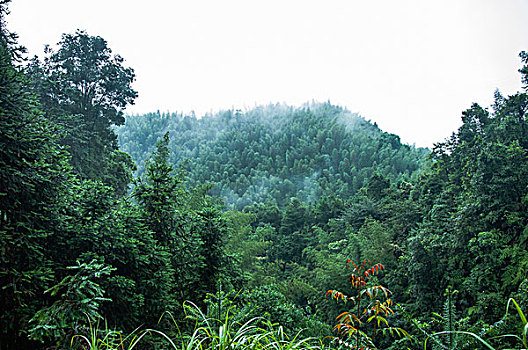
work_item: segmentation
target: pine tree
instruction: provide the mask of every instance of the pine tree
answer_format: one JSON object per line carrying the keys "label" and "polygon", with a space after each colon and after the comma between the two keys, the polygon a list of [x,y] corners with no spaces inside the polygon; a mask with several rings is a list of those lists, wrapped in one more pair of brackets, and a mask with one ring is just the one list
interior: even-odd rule
{"label": "pine tree", "polygon": [[48,256],[49,242],[54,236],[62,207],[61,197],[67,190],[70,177],[66,154],[57,144],[56,130],[37,108],[36,102],[29,90],[29,84],[20,70],[12,64],[20,52],[17,48],[16,37],[5,29],[5,18],[9,1],[1,1],[0,6],[0,202],[0,301],[2,308],[0,315],[0,348],[5,349],[25,348],[29,345],[22,334],[27,328],[27,323],[34,313],[43,303],[42,292],[49,287],[54,278],[54,264]]}

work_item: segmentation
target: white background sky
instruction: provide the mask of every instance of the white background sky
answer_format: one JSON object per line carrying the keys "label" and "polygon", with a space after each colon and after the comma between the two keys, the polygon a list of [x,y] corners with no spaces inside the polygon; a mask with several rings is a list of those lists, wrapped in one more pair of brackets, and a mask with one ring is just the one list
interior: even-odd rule
{"label": "white background sky", "polygon": [[57,44],[62,33],[83,29],[106,39],[112,50],[125,58],[125,64],[135,69],[137,79],[133,86],[140,93],[135,105],[127,108],[127,113],[144,113],[158,110],[187,113],[194,110],[198,116],[210,111],[232,108],[249,109],[257,104],[281,102],[297,105],[313,100],[323,102],[329,100],[378,123],[383,130],[400,135],[405,143],[427,146],[443,140],[459,127],[461,113],[475,101],[487,107],[492,101],[494,89],[498,88],[507,96],[521,89],[518,52],[528,49],[528,0],[386,0],[311,1],[307,0],[171,0],[13,0],[7,20],[10,29],[18,33],[22,44],[28,48],[30,55],[42,55],[44,44]]}

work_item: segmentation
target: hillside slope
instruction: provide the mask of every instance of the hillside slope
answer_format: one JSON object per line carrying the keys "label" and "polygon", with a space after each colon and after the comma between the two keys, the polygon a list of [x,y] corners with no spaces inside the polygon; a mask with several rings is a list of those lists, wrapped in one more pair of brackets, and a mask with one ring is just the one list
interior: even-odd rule
{"label": "hillside slope", "polygon": [[347,198],[363,186],[373,173],[380,173],[396,181],[410,179],[420,170],[428,151],[401,144],[398,136],[381,131],[376,125],[340,107],[325,103],[299,108],[282,105],[272,105],[257,107],[244,113],[240,111],[226,111],[198,118],[176,114],[153,114],[130,116],[125,125],[117,130],[122,150],[129,153],[136,162],[141,173],[147,158],[154,148],[156,140],[166,132],[170,132],[171,161],[178,164],[188,158],[191,181],[195,183],[214,183],[212,194],[220,195],[228,205],[240,208],[257,202],[274,201],[283,206],[293,195],[307,202],[313,202],[325,194],[336,194]]}

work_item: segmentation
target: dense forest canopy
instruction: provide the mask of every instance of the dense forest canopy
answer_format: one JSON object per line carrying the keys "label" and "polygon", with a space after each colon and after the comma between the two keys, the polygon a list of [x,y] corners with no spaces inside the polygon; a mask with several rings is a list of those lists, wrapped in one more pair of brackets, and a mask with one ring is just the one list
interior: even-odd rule
{"label": "dense forest canopy", "polygon": [[105,348],[165,348],[178,340],[187,349],[242,347],[250,341],[254,348],[473,349],[526,348],[527,325],[523,312],[528,305],[528,53],[521,52],[523,91],[507,97],[496,91],[494,104],[487,109],[475,104],[462,113],[462,125],[452,136],[429,151],[402,144],[396,135],[388,134],[366,120],[330,103],[315,103],[298,108],[282,105],[264,106],[245,111],[226,111],[198,118],[176,114],[124,115],[124,109],[138,95],[131,87],[135,73],[119,55],[113,55],[105,40],[82,31],[64,35],[55,50],[25,62],[16,36],[6,28],[7,0],[0,3],[0,349]]}
{"label": "dense forest canopy", "polygon": [[284,105],[271,105],[258,107],[244,112],[230,110],[198,119],[193,116],[155,113],[128,117],[125,125],[117,129],[122,150],[130,154],[138,166],[141,174],[145,160],[154,149],[155,141],[166,132],[170,132],[171,161],[176,164],[188,160],[189,178],[193,184],[210,182],[215,185],[210,193],[222,197],[228,206],[234,205],[239,209],[254,203],[273,201],[283,208],[291,197],[298,197],[307,203],[314,202],[322,196],[336,194],[344,198],[349,197],[363,187],[374,173],[379,173],[396,182],[416,178],[423,165],[428,151],[401,144],[398,136],[383,132],[376,126],[358,116],[330,103],[313,103],[302,108],[296,108]]}

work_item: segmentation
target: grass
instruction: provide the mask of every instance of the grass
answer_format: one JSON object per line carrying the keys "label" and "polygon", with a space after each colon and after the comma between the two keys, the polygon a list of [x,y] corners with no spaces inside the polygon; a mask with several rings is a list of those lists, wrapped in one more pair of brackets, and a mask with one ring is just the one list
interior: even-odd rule
{"label": "grass", "polygon": [[[233,304],[223,304],[221,299],[204,313],[198,306],[191,302],[184,303],[184,308],[186,312],[186,319],[195,322],[191,332],[182,332],[173,316],[167,313],[160,318],[160,322],[165,317],[170,317],[176,332],[171,331],[172,338],[165,332],[154,329],[137,329],[125,337],[121,332],[109,330],[106,323],[104,329],[100,329],[99,323],[94,324],[90,321],[87,335],[75,335],[71,340],[70,347],[77,349],[90,350],[132,350],[138,348],[151,347],[152,338],[158,338],[162,349],[185,350],[322,350],[326,347],[320,340],[313,338],[304,338],[300,332],[292,336],[286,334],[281,326],[273,323],[263,317],[256,317],[244,320],[244,311],[237,311]],[[515,349],[527,349],[528,327],[527,319],[518,303],[511,297],[507,303],[505,319],[511,310],[515,309],[521,322],[522,329],[519,334],[505,334],[486,340],[474,333],[465,331],[447,331],[439,332],[429,335],[422,346],[426,350],[435,339],[454,334],[463,335],[474,339],[486,350],[506,350],[512,348],[497,347],[493,344],[505,339],[515,342]],[[148,335],[149,339],[144,338]]]}
{"label": "grass", "polygon": [[239,313],[235,313],[233,307],[228,307],[216,317],[212,317],[204,312],[192,302],[185,302],[184,307],[187,314],[187,319],[195,322],[193,331],[189,333],[183,333],[172,315],[167,313],[166,316],[171,318],[177,334],[175,338],[171,338],[168,333],[153,329],[136,330],[124,338],[120,332],[105,329],[99,331],[99,324],[90,323],[88,335],[75,335],[71,341],[71,347],[93,350],[130,350],[148,345],[145,341],[146,335],[158,337],[163,345],[163,349],[188,350],[320,350],[324,347],[321,341],[313,338],[303,338],[300,332],[292,336],[287,335],[282,327],[260,317],[255,317],[248,320],[242,321]]}
{"label": "grass", "polygon": [[[528,349],[527,339],[528,329],[528,324],[527,319],[518,303],[512,298],[510,298],[507,303],[506,312],[504,319],[507,317],[511,306],[513,304],[516,310],[521,322],[522,328],[521,335],[511,334],[505,334],[491,338],[488,342],[481,337],[472,332],[460,331],[448,331],[438,332],[431,335],[425,340],[424,345],[424,350],[426,350],[429,340],[439,336],[453,334],[460,334],[469,336],[475,338],[479,343],[483,345],[485,349],[494,350],[500,350],[490,344],[491,340],[497,340],[509,338],[514,340],[516,344],[516,349]],[[505,350],[509,350],[512,348],[499,348]]]}

